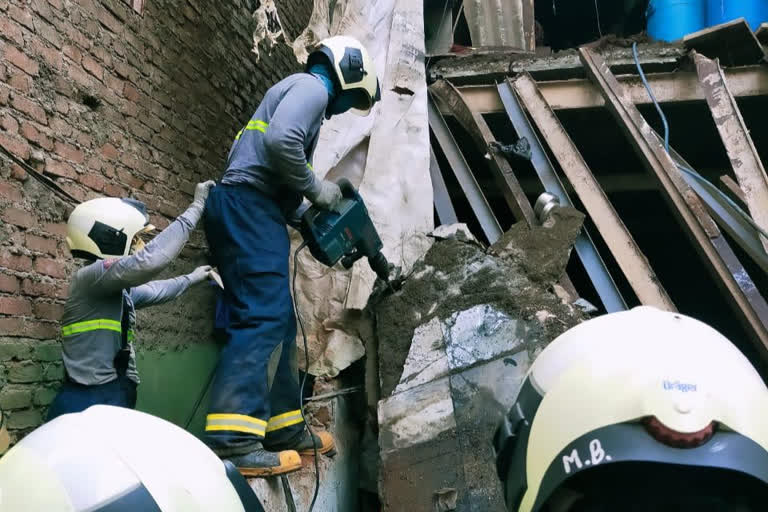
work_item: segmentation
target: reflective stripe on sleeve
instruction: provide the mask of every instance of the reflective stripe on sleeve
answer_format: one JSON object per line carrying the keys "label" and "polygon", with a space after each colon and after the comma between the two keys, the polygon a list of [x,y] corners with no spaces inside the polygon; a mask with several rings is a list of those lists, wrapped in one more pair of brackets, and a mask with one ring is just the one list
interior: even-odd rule
{"label": "reflective stripe on sleeve", "polygon": [[98,330],[107,330],[114,331],[119,333],[122,332],[121,323],[118,321],[107,319],[97,319],[93,320],[74,323],[62,326],[61,330],[63,336],[70,336],[86,332]]}
{"label": "reflective stripe on sleeve", "polygon": [[242,135],[244,131],[254,131],[252,130],[259,131],[265,133],[269,125],[265,122],[260,120],[252,120],[248,122],[245,128],[241,129],[236,136],[235,140],[239,140]]}

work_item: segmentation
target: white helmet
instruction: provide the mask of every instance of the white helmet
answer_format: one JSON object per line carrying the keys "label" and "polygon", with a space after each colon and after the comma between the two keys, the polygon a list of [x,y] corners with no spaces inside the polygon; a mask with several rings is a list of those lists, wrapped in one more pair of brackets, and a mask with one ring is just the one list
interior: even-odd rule
{"label": "white helmet", "polygon": [[149,217],[145,206],[142,202],[132,199],[106,198],[97,198],[82,203],[75,208],[68,219],[66,240],[72,254],[79,257],[98,258],[122,257],[128,255],[136,236],[154,229],[149,223]]}
{"label": "white helmet", "polygon": [[574,327],[553,341],[534,362],[516,401],[496,435],[497,468],[504,486],[508,510],[519,512],[590,510],[655,511],[763,511],[768,497],[768,390],[758,372],[729,340],[710,327],[690,317],[641,306],[630,311],[606,315]]}
{"label": "white helmet", "polygon": [[29,434],[0,459],[0,509],[4,512],[48,511],[63,512],[134,512],[179,512],[200,511],[235,512],[263,512],[263,507],[245,480],[231,463],[222,462],[209,448],[194,436],[167,421],[130,409],[99,405],[78,413],[62,415]]}
{"label": "white helmet", "polygon": [[307,70],[321,59],[331,64],[335,72],[341,91],[352,91],[357,93],[359,98],[351,112],[364,116],[369,114],[374,104],[381,99],[381,93],[374,63],[364,46],[357,39],[347,36],[335,36],[322,40],[309,56],[307,63]]}

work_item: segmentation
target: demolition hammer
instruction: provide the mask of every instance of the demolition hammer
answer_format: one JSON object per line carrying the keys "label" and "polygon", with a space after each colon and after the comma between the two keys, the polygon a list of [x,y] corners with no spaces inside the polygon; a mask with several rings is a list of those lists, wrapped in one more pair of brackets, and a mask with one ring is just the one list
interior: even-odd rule
{"label": "demolition hammer", "polygon": [[349,180],[342,177],[337,183],[341,190],[343,198],[337,211],[323,210],[311,205],[302,216],[301,225],[301,234],[313,257],[330,268],[340,261],[345,269],[350,269],[361,257],[367,257],[370,267],[385,284],[389,284],[390,266],[382,251],[383,245],[361,196]]}

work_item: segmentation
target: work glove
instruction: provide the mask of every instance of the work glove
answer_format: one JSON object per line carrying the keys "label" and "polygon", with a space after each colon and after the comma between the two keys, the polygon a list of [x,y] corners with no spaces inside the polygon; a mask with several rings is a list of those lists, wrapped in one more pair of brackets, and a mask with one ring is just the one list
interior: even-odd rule
{"label": "work glove", "polygon": [[209,179],[209,181],[198,183],[195,189],[194,196],[193,204],[197,204],[202,208],[204,208],[210,189],[215,185],[215,181]]}
{"label": "work glove", "polygon": [[339,206],[342,199],[342,194],[341,190],[337,184],[327,180],[323,180],[320,184],[319,191],[315,198],[309,198],[314,205],[320,208],[333,211],[338,211]]}
{"label": "work glove", "polygon": [[213,271],[212,266],[208,265],[197,267],[194,271],[187,275],[187,276],[193,284],[197,284],[205,281],[210,278]]}

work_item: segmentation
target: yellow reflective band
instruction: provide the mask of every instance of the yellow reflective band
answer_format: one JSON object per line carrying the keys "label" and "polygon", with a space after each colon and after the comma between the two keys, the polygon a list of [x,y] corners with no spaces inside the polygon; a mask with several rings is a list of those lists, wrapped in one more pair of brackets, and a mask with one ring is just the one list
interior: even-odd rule
{"label": "yellow reflective band", "polygon": [[129,330],[127,334],[127,339],[130,343],[131,342],[135,339],[135,336],[134,331],[130,330]]}
{"label": "yellow reflective band", "polygon": [[207,414],[207,420],[229,420],[242,421],[257,424],[255,425],[267,426],[267,421],[245,415],[237,414]]}
{"label": "yellow reflective band", "polygon": [[205,431],[232,431],[249,433],[261,436],[265,436],[265,428],[268,422],[245,415],[235,414],[208,414]]}
{"label": "yellow reflective band", "polygon": [[117,332],[122,332],[121,323],[118,321],[107,319],[98,319],[94,320],[79,322],[63,326],[61,328],[63,336],[71,336],[73,335],[96,330],[109,330]]}
{"label": "yellow reflective band", "polygon": [[252,120],[248,122],[246,127],[240,130],[236,136],[235,140],[239,140],[242,135],[244,131],[253,131],[255,130],[260,132],[265,133],[269,125],[265,122],[260,120]]}
{"label": "yellow reflective band", "polygon": [[308,167],[310,171],[314,172],[313,166],[309,163],[307,163],[307,167]]}
{"label": "yellow reflective band", "polygon": [[300,410],[295,410],[270,418],[266,431],[270,432],[301,423],[303,420]]}
{"label": "yellow reflective band", "polygon": [[265,431],[264,427],[258,428],[253,428],[240,425],[229,425],[225,424],[223,425],[206,425],[205,429],[207,432],[216,431],[234,431],[239,432],[248,433],[260,436],[264,436],[266,432]]}

